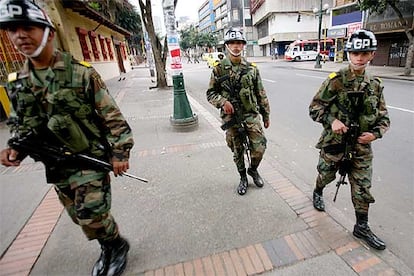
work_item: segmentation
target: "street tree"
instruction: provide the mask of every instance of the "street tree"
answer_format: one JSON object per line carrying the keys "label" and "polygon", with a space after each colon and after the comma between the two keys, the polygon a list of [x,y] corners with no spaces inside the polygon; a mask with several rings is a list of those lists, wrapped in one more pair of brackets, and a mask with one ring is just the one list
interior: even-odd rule
{"label": "street tree", "polygon": [[216,46],[218,41],[216,36],[214,34],[210,33],[201,33],[192,25],[187,28],[180,31],[180,46],[182,49],[195,48],[198,46],[204,47],[208,47],[210,48]]}
{"label": "street tree", "polygon": [[[157,35],[155,31],[152,13],[151,0],[145,0],[145,4],[143,0],[138,0],[141,12],[143,22],[149,38],[155,62],[156,74],[156,87],[161,88],[167,88],[166,67],[166,60],[168,55],[167,36],[165,36],[162,44],[160,39]],[[174,0],[174,9],[176,6],[178,0]]]}
{"label": "street tree", "polygon": [[381,14],[385,12],[390,7],[397,15],[408,39],[409,43],[404,71],[404,75],[408,76],[411,75],[411,65],[413,61],[414,49],[414,44],[413,31],[412,26],[408,26],[408,21],[404,18],[399,6],[400,0],[358,0],[358,4],[361,11],[368,11],[369,14]]}

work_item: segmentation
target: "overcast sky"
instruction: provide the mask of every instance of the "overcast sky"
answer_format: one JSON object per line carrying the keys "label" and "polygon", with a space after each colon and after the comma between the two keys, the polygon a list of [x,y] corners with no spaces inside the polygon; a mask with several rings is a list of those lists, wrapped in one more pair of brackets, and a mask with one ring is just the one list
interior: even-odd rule
{"label": "overcast sky", "polygon": [[176,17],[189,16],[191,19],[196,20],[198,19],[198,10],[205,0],[178,0],[175,13]]}

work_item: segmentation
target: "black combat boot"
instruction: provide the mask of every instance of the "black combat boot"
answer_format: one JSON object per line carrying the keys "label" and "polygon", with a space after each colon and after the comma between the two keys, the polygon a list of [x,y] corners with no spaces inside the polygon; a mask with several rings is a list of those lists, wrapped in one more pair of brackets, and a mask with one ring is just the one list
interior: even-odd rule
{"label": "black combat boot", "polygon": [[315,188],[315,190],[313,192],[313,204],[314,208],[318,210],[319,211],[325,211],[325,207],[322,190]]}
{"label": "black combat boot", "polygon": [[248,181],[246,173],[246,170],[241,170],[243,171],[239,171],[240,177],[240,181],[239,185],[237,189],[237,191],[239,195],[243,195],[246,194],[248,186]]}
{"label": "black combat boot", "polygon": [[127,254],[129,250],[129,243],[124,239],[119,236],[111,241],[105,241],[99,240],[102,249],[101,256],[93,267],[92,276],[117,276],[121,275],[124,270],[126,266],[127,260]]}
{"label": "black combat boot", "polygon": [[253,166],[247,170],[247,172],[253,179],[254,183],[257,187],[262,188],[264,186],[264,182],[262,178],[259,174],[257,170],[257,167],[253,167]]}
{"label": "black combat boot", "polygon": [[356,212],[356,217],[357,221],[354,227],[353,234],[354,236],[363,240],[370,246],[375,249],[380,250],[384,250],[386,247],[385,243],[373,233],[370,229],[368,225],[368,214],[360,213]]}

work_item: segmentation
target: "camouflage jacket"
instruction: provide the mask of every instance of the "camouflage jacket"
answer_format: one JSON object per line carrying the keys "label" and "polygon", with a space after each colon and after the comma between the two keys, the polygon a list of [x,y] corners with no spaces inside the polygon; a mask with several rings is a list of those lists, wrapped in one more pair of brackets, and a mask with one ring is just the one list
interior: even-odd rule
{"label": "camouflage jacket", "polygon": [[[48,68],[43,82],[38,78],[28,59],[20,72],[10,74],[7,86],[12,105],[12,109],[9,124],[12,136],[17,135],[23,136],[30,132],[42,137],[48,138],[47,126],[54,114],[68,115],[79,125],[89,142],[89,148],[83,152],[99,157],[109,156],[119,161],[129,160],[129,153],[134,143],[131,130],[129,126],[100,76],[91,65],[85,62],[77,62],[70,54],[56,51],[53,64]],[[80,170],[61,168],[55,174],[64,179]]]}
{"label": "camouflage jacket", "polygon": [[[263,118],[263,121],[268,121],[270,114],[270,108],[267,96],[263,86],[259,71],[254,63],[250,63],[243,59],[239,65],[233,65],[229,59],[226,58],[221,61],[216,63],[211,74],[209,87],[206,93],[207,99],[211,104],[217,108],[222,108],[222,107],[227,100],[231,102],[236,101],[240,101],[241,113],[246,117],[257,114],[261,114]],[[230,120],[229,115],[224,114],[223,110],[221,109],[221,116],[225,122],[226,121]],[[236,99],[232,98],[231,87],[238,91]]]}
{"label": "camouflage jacket", "polygon": [[309,107],[309,112],[310,116],[313,120],[322,124],[324,129],[316,147],[321,148],[329,145],[342,144],[342,135],[333,133],[331,126],[334,119],[338,119],[348,126],[350,122],[350,113],[355,112],[347,94],[352,91],[363,91],[362,102],[362,106],[359,118],[360,132],[370,132],[374,134],[376,138],[381,138],[390,126],[390,121],[384,98],[382,81],[378,78],[374,78],[367,73],[360,77],[355,76],[349,68],[344,68],[337,72],[331,73],[322,85],[312,100]]}

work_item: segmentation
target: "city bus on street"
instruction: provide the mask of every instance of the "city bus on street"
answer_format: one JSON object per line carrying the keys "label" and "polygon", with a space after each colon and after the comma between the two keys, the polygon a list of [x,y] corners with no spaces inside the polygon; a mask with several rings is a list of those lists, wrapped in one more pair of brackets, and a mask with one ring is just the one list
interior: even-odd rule
{"label": "city bus on street", "polygon": [[[289,45],[285,53],[285,60],[289,61],[316,60],[318,53],[318,40],[296,40]],[[330,48],[334,45],[334,41],[331,39],[325,39],[320,41],[320,52],[322,57],[328,57],[329,52]]]}

